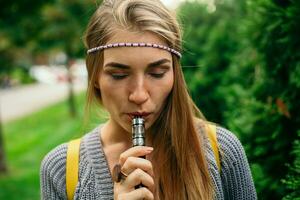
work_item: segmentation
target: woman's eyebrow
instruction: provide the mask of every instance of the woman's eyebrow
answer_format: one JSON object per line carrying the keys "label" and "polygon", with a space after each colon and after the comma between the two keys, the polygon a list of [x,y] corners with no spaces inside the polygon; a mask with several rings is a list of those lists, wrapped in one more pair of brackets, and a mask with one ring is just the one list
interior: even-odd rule
{"label": "woman's eyebrow", "polygon": [[[106,66],[103,67],[110,67],[122,69],[130,69],[130,66],[125,64],[114,62],[110,62],[104,65]],[[168,59],[161,59],[159,60],[148,64],[147,67],[151,68],[154,67],[167,63],[171,63],[172,62]]]}
{"label": "woman's eyebrow", "polygon": [[122,69],[130,69],[130,66],[128,65],[123,64],[114,62],[110,62],[108,63],[103,67],[110,67]]}
{"label": "woman's eyebrow", "polygon": [[170,63],[172,62],[168,59],[160,59],[160,60],[150,63],[147,65],[149,68],[155,67],[169,62]]}

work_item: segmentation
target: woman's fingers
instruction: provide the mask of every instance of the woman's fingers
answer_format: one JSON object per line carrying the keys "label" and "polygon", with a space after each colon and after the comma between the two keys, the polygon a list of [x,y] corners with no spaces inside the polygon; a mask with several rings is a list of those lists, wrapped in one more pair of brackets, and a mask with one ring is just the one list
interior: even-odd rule
{"label": "woman's fingers", "polygon": [[139,199],[148,200],[154,200],[154,196],[149,189],[148,189],[144,187],[138,189],[131,191],[131,192],[118,195],[118,200],[141,200]]}
{"label": "woman's fingers", "polygon": [[151,153],[153,150],[153,148],[152,147],[140,146],[137,146],[133,147],[127,150],[120,155],[119,162],[121,165],[122,166],[129,156],[130,157],[137,157],[144,156]]}
{"label": "woman's fingers", "polygon": [[[149,154],[153,151],[153,147],[138,146],[130,148],[121,154],[119,159],[119,163],[121,167],[121,171],[125,176],[121,182],[115,182],[114,189],[114,198],[117,199],[147,199],[152,200],[154,192],[154,179],[152,163],[150,161],[143,158],[139,158]],[[144,187],[139,188],[135,190],[135,186],[140,185],[141,183]]]}
{"label": "woman's fingers", "polygon": [[152,163],[148,160],[141,158],[138,157],[140,156],[144,156],[152,152],[154,148],[150,147],[140,146],[135,146],[137,147],[133,147],[122,153],[119,160],[122,167],[122,172],[126,173],[124,174],[129,174],[135,170],[135,169],[139,168],[150,174],[150,176],[154,177],[153,169],[152,167]]}
{"label": "woman's fingers", "polygon": [[144,170],[137,168],[139,169],[135,169],[132,173],[131,172],[128,176],[123,182],[124,185],[129,188],[134,188],[136,185],[143,184],[143,186],[147,187],[153,194],[154,192],[154,181],[152,177],[147,173],[143,171]]}
{"label": "woman's fingers", "polygon": [[148,160],[142,158],[134,157],[128,157],[124,164],[123,165],[121,169],[125,174],[129,174],[135,170],[135,169],[139,168],[143,170],[149,174],[150,176],[154,177],[153,169],[152,167],[152,163]]}

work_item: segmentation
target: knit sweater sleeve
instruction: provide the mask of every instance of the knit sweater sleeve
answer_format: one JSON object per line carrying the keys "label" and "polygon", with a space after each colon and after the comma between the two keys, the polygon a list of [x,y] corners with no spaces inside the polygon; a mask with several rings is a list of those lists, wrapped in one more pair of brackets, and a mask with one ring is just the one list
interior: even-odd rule
{"label": "knit sweater sleeve", "polygon": [[41,195],[41,199],[44,200],[60,200],[67,199],[66,194],[65,184],[66,156],[67,148],[67,144],[62,144],[54,149],[45,156],[41,164],[40,173]]}
{"label": "knit sweater sleeve", "polygon": [[217,137],[219,145],[219,149],[221,157],[221,177],[223,190],[225,199],[236,200],[234,199],[252,200],[256,200],[257,198],[256,192],[250,169],[248,161],[244,150],[242,145],[236,136],[232,133],[224,128],[218,127],[217,133]]}

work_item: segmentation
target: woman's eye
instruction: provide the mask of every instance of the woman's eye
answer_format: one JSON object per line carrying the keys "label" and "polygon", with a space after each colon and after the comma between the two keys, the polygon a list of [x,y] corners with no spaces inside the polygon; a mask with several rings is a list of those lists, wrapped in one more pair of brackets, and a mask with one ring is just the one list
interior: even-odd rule
{"label": "woman's eye", "polygon": [[155,78],[162,78],[164,76],[165,72],[161,73],[150,73],[151,76]]}
{"label": "woman's eye", "polygon": [[120,80],[125,78],[126,76],[127,78],[127,74],[111,74],[112,78],[116,80]]}

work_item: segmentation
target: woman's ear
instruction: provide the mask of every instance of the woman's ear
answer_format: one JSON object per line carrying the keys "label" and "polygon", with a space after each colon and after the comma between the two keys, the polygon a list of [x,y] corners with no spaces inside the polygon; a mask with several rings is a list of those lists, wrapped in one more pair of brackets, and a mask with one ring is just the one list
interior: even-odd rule
{"label": "woman's ear", "polygon": [[95,81],[94,86],[95,88],[100,89],[100,87],[98,83],[96,82]]}

